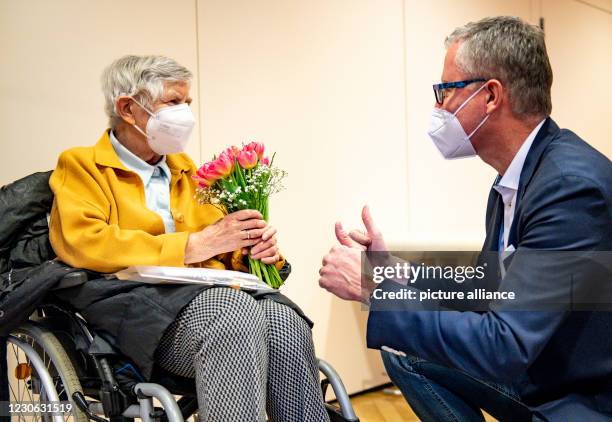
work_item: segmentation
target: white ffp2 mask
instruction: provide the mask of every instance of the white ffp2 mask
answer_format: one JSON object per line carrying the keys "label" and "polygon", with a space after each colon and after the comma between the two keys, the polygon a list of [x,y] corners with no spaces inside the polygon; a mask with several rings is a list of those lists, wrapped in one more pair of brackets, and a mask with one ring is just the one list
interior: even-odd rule
{"label": "white ffp2 mask", "polygon": [[461,125],[456,115],[485,85],[483,85],[463,102],[455,112],[455,114],[442,109],[436,108],[432,110],[428,134],[445,159],[463,158],[468,157],[475,156],[476,152],[473,147],[470,139],[473,135],[486,121],[489,117],[488,114],[468,136]]}
{"label": "white ffp2 mask", "polygon": [[190,108],[186,103],[165,107],[153,113],[146,108],[135,99],[133,100],[151,116],[147,122],[146,133],[141,130],[135,123],[134,127],[147,138],[150,148],[159,155],[165,155],[184,151],[195,123],[195,119]]}

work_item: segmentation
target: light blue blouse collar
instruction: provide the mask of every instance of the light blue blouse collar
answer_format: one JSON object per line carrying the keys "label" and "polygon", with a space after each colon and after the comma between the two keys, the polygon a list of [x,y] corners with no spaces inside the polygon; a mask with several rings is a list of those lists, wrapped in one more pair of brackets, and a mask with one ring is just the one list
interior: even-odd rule
{"label": "light blue blouse collar", "polygon": [[166,162],[166,156],[164,155],[159,162],[154,165],[149,164],[134,154],[118,141],[111,129],[109,134],[111,143],[119,159],[126,168],[138,174],[141,178],[145,186],[147,186],[153,174],[156,167],[159,167],[162,172],[167,179],[170,179],[171,175],[170,170]]}

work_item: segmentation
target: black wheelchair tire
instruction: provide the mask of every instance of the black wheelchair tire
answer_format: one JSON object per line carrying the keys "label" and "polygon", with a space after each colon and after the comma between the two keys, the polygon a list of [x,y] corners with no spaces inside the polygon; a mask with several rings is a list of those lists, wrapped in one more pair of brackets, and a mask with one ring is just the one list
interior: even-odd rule
{"label": "black wheelchair tire", "polygon": [[61,378],[62,384],[72,405],[72,420],[79,422],[86,422],[90,419],[75,404],[72,399],[72,394],[78,391],[83,392],[76,370],[64,348],[56,336],[43,327],[33,322],[27,322],[13,331],[12,334],[17,337],[21,334],[29,337],[34,340],[34,348],[38,351],[40,347],[45,351],[54,366],[57,373]]}

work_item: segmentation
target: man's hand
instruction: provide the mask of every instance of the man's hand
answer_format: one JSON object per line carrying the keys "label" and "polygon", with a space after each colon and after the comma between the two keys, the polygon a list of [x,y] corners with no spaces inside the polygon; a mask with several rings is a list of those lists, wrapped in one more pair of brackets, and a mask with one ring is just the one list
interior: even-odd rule
{"label": "man's hand", "polygon": [[362,289],[361,280],[361,255],[362,251],[357,248],[348,247],[343,245],[335,245],[324,257],[322,261],[322,266],[319,272],[320,276],[319,285],[342,299],[347,300],[359,301],[366,304],[369,302],[369,291]]}
{"label": "man's hand", "polygon": [[344,229],[341,222],[335,222],[335,234],[337,239],[341,245],[351,248],[357,249],[361,251],[366,251],[371,242],[367,237],[363,231],[354,230],[349,233]]}
{"label": "man's hand", "polygon": [[343,229],[341,222],[337,222],[335,226],[336,237],[340,244],[333,247],[323,259],[322,266],[319,272],[320,276],[319,285],[342,299],[357,301],[368,304],[370,294],[375,286],[370,280],[362,285],[362,269],[361,262],[362,252],[388,251],[380,230],[375,225],[368,206],[364,206],[361,216],[367,231],[354,230],[348,233]]}
{"label": "man's hand", "polygon": [[362,208],[362,220],[367,231],[359,230],[352,230],[349,234],[344,230],[341,223],[337,221],[335,228],[336,236],[341,245],[351,248],[358,249],[362,251],[388,251],[382,234],[375,224],[370,212],[369,208],[367,205]]}

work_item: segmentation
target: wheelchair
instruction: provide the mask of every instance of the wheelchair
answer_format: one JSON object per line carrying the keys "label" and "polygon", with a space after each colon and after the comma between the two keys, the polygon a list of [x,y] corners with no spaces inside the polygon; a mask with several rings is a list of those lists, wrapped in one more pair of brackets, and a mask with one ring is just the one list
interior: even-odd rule
{"label": "wheelchair", "polygon": [[[27,402],[30,408],[23,407],[24,415],[17,412],[11,415],[19,420],[34,413],[34,419],[57,422],[67,420],[81,422],[92,420],[100,422],[127,422],[139,417],[142,421],[177,422],[193,417],[194,422],[198,420],[195,384],[193,380],[174,375],[157,368],[149,382],[143,379],[135,366],[127,359],[113,350],[89,328],[86,321],[77,313],[67,309],[50,299],[39,306],[26,322],[14,330],[7,339],[7,351],[9,359],[8,372],[10,391],[10,402],[20,403]],[[318,365],[323,377],[321,384],[324,397],[330,385],[335,396],[335,404],[325,403],[331,422],[354,422],[358,421],[345,388],[338,374],[330,364],[319,358]],[[59,288],[80,283],[87,274],[80,272],[74,272],[65,276],[60,282]],[[56,405],[52,412],[47,412],[44,406]]]}
{"label": "wheelchair", "polygon": [[[144,379],[136,366],[92,330],[82,316],[54,298],[53,290],[71,287],[88,281],[91,275],[87,271],[67,267],[58,284],[49,284],[48,264],[58,264],[48,240],[48,225],[47,216],[53,200],[48,184],[50,172],[36,173],[0,188],[0,306],[0,394],[0,421],[6,420],[9,414],[12,420],[72,421],[127,422],[137,419],[144,421],[176,422],[188,419],[198,421],[198,406],[194,379],[180,377],[156,367],[150,379]],[[335,401],[325,402],[331,422],[358,422],[345,388],[339,376],[330,364],[318,359],[319,370],[323,375],[321,386],[324,398],[330,385],[335,395]],[[22,268],[27,272],[35,269],[41,277],[26,287],[16,287],[15,277],[10,281],[15,268]]]}

